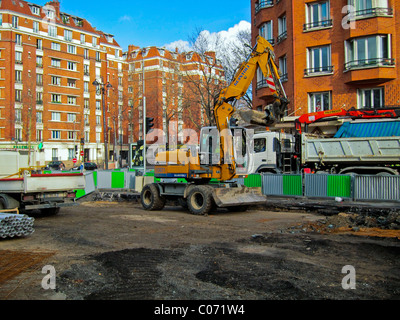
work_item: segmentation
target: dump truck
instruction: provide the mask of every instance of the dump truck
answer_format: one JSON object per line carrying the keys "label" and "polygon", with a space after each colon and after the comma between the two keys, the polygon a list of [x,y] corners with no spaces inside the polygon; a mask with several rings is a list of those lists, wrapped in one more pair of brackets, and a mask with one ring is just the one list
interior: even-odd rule
{"label": "dump truck", "polygon": [[16,151],[0,151],[0,210],[5,210],[16,209],[20,212],[28,213],[34,210],[40,210],[47,214],[54,214],[58,212],[61,207],[76,205],[75,198],[76,194],[76,190],[85,188],[85,179],[83,173],[64,173],[60,172],[44,173],[43,168],[39,167],[27,166],[26,159]]}
{"label": "dump truck", "polygon": [[298,173],[302,172],[311,173],[349,174],[398,175],[400,171],[400,119],[370,119],[358,121],[345,122],[333,137],[328,138],[304,132],[297,134],[293,134],[277,132],[255,132],[252,143],[254,147],[250,150],[248,173]]}
{"label": "dump truck", "polygon": [[[216,153],[216,159],[208,158],[206,154],[198,152],[192,149],[182,149],[160,152],[155,156],[154,176],[161,181],[145,185],[141,192],[141,204],[145,210],[159,210],[163,208],[167,200],[175,199],[187,207],[192,214],[206,214],[216,207],[227,207],[233,210],[244,210],[250,205],[264,203],[266,199],[261,192],[261,188],[248,188],[234,181],[238,174],[237,168],[238,166],[237,157],[239,153],[234,142],[234,135],[230,123],[233,114],[238,111],[234,106],[234,102],[243,97],[254,78],[259,67],[267,82],[271,92],[271,96],[275,99],[270,109],[266,110],[260,114],[250,110],[246,110],[245,116],[261,125],[267,125],[280,121],[289,102],[282,85],[279,72],[274,60],[275,58],[272,45],[260,35],[248,59],[242,63],[229,86],[221,91],[214,103],[214,115],[216,126],[219,136],[218,142],[209,141],[210,136],[204,135],[207,131],[201,130],[200,141],[208,141],[208,148],[215,148],[208,152],[209,156]],[[241,138],[241,145],[246,145],[246,134],[234,133]],[[179,178],[185,179],[186,183],[176,183]]]}

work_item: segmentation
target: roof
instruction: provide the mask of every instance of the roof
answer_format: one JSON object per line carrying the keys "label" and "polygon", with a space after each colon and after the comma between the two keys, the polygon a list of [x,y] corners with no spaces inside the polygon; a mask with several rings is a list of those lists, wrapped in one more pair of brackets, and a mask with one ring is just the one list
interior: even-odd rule
{"label": "roof", "polygon": [[390,121],[379,121],[357,122],[346,122],[339,128],[338,132],[334,135],[335,138],[366,137],[381,137],[400,136],[400,120]]}

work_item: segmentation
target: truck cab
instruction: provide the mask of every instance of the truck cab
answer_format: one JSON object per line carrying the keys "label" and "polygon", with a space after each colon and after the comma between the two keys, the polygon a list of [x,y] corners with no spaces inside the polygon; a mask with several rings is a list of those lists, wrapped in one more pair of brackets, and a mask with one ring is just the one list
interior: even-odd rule
{"label": "truck cab", "polygon": [[260,132],[253,135],[252,144],[251,149],[250,147],[248,173],[290,173],[297,170],[297,163],[295,155],[295,138],[292,134],[273,132]]}

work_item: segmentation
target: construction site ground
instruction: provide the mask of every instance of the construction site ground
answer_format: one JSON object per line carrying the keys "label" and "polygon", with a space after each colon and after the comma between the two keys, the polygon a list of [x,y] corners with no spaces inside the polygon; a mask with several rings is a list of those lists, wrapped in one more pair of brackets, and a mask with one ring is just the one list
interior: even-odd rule
{"label": "construction site ground", "polygon": [[[174,204],[161,211],[145,212],[135,197],[109,199],[93,194],[80,200],[78,206],[64,208],[56,215],[49,216],[35,215],[35,233],[26,237],[0,240],[0,299],[5,300],[317,300],[321,299],[340,300],[396,300],[400,298],[400,216],[398,208],[392,208],[386,203],[345,207],[343,203],[307,203],[292,199],[271,200],[269,205],[251,208],[245,212],[230,212],[222,209],[205,216],[196,216]],[[44,289],[42,285],[48,274],[44,266],[55,267],[55,289]],[[349,266],[353,267],[355,278],[348,278]]]}

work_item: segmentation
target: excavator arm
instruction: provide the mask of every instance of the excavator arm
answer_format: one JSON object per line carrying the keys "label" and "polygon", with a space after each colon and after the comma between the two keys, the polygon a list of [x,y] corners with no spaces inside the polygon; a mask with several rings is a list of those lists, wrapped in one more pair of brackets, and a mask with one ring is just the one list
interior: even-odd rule
{"label": "excavator arm", "polygon": [[242,63],[233,80],[229,86],[221,91],[215,102],[214,109],[214,115],[217,128],[220,133],[220,153],[222,180],[228,180],[235,176],[236,172],[236,165],[234,157],[234,153],[229,125],[229,121],[236,109],[230,104],[233,100],[237,100],[244,96],[255,76],[258,68],[261,70],[273,95],[275,96],[275,100],[273,104],[275,113],[267,109],[265,113],[261,113],[253,110],[247,110],[242,113],[242,118],[247,118],[247,122],[257,119],[255,122],[266,126],[280,120],[283,113],[282,109],[286,108],[288,100],[280,80],[278,69],[274,61],[274,55],[272,45],[262,37],[258,35],[256,44],[247,60]]}

